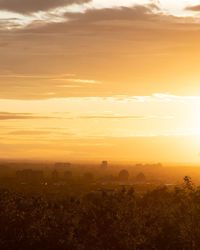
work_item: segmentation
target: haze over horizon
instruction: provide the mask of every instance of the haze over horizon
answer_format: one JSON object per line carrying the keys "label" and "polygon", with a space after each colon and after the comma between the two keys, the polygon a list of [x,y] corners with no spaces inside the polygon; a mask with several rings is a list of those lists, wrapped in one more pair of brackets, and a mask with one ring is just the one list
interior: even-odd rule
{"label": "haze over horizon", "polygon": [[64,160],[92,160],[97,161],[105,159],[116,161],[173,162],[200,164],[200,74],[199,70],[200,58],[200,0],[183,0],[175,2],[171,0],[150,1],[146,0],[50,0],[43,1],[27,0],[0,0],[0,152],[1,158]]}

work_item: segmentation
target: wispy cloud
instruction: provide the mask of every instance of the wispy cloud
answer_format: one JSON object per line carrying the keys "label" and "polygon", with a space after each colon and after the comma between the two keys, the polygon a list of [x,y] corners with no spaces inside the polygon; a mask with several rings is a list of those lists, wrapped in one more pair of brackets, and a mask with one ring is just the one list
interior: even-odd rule
{"label": "wispy cloud", "polygon": [[148,117],[142,116],[131,116],[115,115],[92,115],[88,116],[82,116],[78,118],[85,119],[145,119]]}
{"label": "wispy cloud", "polygon": [[198,5],[192,5],[194,6],[191,5],[186,7],[185,10],[189,11],[200,12],[200,4]]}
{"label": "wispy cloud", "polygon": [[47,119],[52,118],[54,117],[44,116],[38,116],[34,114],[30,113],[20,113],[4,112],[0,112],[0,120],[20,120],[35,119]]}
{"label": "wispy cloud", "polygon": [[30,75],[24,74],[0,74],[0,78],[9,78],[16,79],[14,78],[25,79],[34,79],[39,80],[37,79],[52,80],[65,80],[69,78],[67,77],[74,76],[74,74],[59,74],[49,75],[39,74],[41,75],[34,74]]}
{"label": "wispy cloud", "polygon": [[196,100],[200,101],[200,96],[181,96],[169,94],[161,93],[156,93],[151,97],[165,101],[196,101]]}
{"label": "wispy cloud", "polygon": [[74,83],[78,83],[89,84],[98,84],[102,82],[100,81],[88,79],[74,79],[70,78],[72,79],[63,79],[63,80]]}
{"label": "wispy cloud", "polygon": [[48,135],[52,133],[52,131],[36,130],[17,130],[15,131],[10,132],[7,134],[12,135],[16,135],[16,136],[20,135],[18,136],[23,135],[31,136],[34,135],[32,136],[43,135]]}
{"label": "wispy cloud", "polygon": [[[147,96],[141,96],[125,97],[129,100],[134,100],[138,102],[152,102],[156,101],[161,102],[176,102],[193,101],[200,101],[200,96],[186,96],[176,95],[164,93],[154,93],[154,94]],[[123,98],[120,99],[123,100]]]}
{"label": "wispy cloud", "polygon": [[18,13],[29,14],[34,13],[40,11],[48,11],[48,10],[63,6],[68,6],[74,4],[81,4],[89,1],[91,0],[44,0],[46,1],[42,0],[14,0],[16,1],[10,0],[1,0],[0,3],[0,9]]}
{"label": "wispy cloud", "polygon": [[136,116],[132,115],[91,115],[87,116],[82,116],[77,118],[84,119],[134,119],[138,120],[137,119],[141,120],[146,119],[173,119],[173,116],[163,116],[151,115],[141,116],[143,115],[139,116],[135,115]]}
{"label": "wispy cloud", "polygon": [[84,79],[68,78],[54,78],[51,80],[58,81],[63,81],[71,83],[87,84],[100,84],[101,82],[101,81],[90,79]]}

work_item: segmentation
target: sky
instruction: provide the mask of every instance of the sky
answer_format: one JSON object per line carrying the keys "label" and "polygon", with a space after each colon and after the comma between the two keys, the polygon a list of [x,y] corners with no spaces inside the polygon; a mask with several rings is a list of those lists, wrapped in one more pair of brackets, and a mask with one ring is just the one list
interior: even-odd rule
{"label": "sky", "polygon": [[0,159],[30,159],[72,161],[96,161],[107,160],[112,161],[182,163],[191,163],[200,164],[200,59],[200,1],[194,0],[151,0],[36,0],[0,0]]}

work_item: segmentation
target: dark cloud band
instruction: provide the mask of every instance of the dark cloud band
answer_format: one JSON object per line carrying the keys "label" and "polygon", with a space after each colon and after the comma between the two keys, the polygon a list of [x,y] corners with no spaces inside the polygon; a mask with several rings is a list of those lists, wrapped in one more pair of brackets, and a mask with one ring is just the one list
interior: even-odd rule
{"label": "dark cloud band", "polygon": [[44,11],[58,7],[61,7],[66,5],[77,4],[81,4],[89,1],[91,0],[0,0],[0,9],[19,13],[28,14],[40,11]]}
{"label": "dark cloud band", "polygon": [[34,114],[26,113],[18,113],[4,112],[0,112],[0,121],[3,120],[19,120],[34,119],[44,119],[49,118],[51,117],[39,116],[35,116]]}
{"label": "dark cloud band", "polygon": [[185,10],[192,11],[193,11],[196,12],[194,11],[199,12],[200,10],[200,5],[195,5],[193,6],[189,6],[185,8]]}

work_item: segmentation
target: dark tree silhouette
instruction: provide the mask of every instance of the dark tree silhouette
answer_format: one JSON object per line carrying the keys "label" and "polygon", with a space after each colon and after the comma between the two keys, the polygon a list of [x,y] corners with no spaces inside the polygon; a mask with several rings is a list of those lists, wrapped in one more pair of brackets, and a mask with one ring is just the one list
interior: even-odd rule
{"label": "dark tree silhouette", "polygon": [[128,189],[123,189],[111,192],[100,192],[94,193],[80,197],[67,197],[63,198],[58,195],[56,199],[50,198],[42,195],[38,196],[32,194],[24,195],[12,191],[0,190],[0,249],[5,250],[64,250],[68,249],[73,250],[135,250],[198,250],[200,245],[200,188],[194,186],[190,178],[185,176],[183,186],[178,186],[172,190],[164,186],[159,187],[142,195],[137,194],[132,188]]}
{"label": "dark tree silhouette", "polygon": [[120,181],[124,182],[128,181],[129,177],[129,172],[125,169],[124,169],[120,171],[118,176],[119,180]]}

